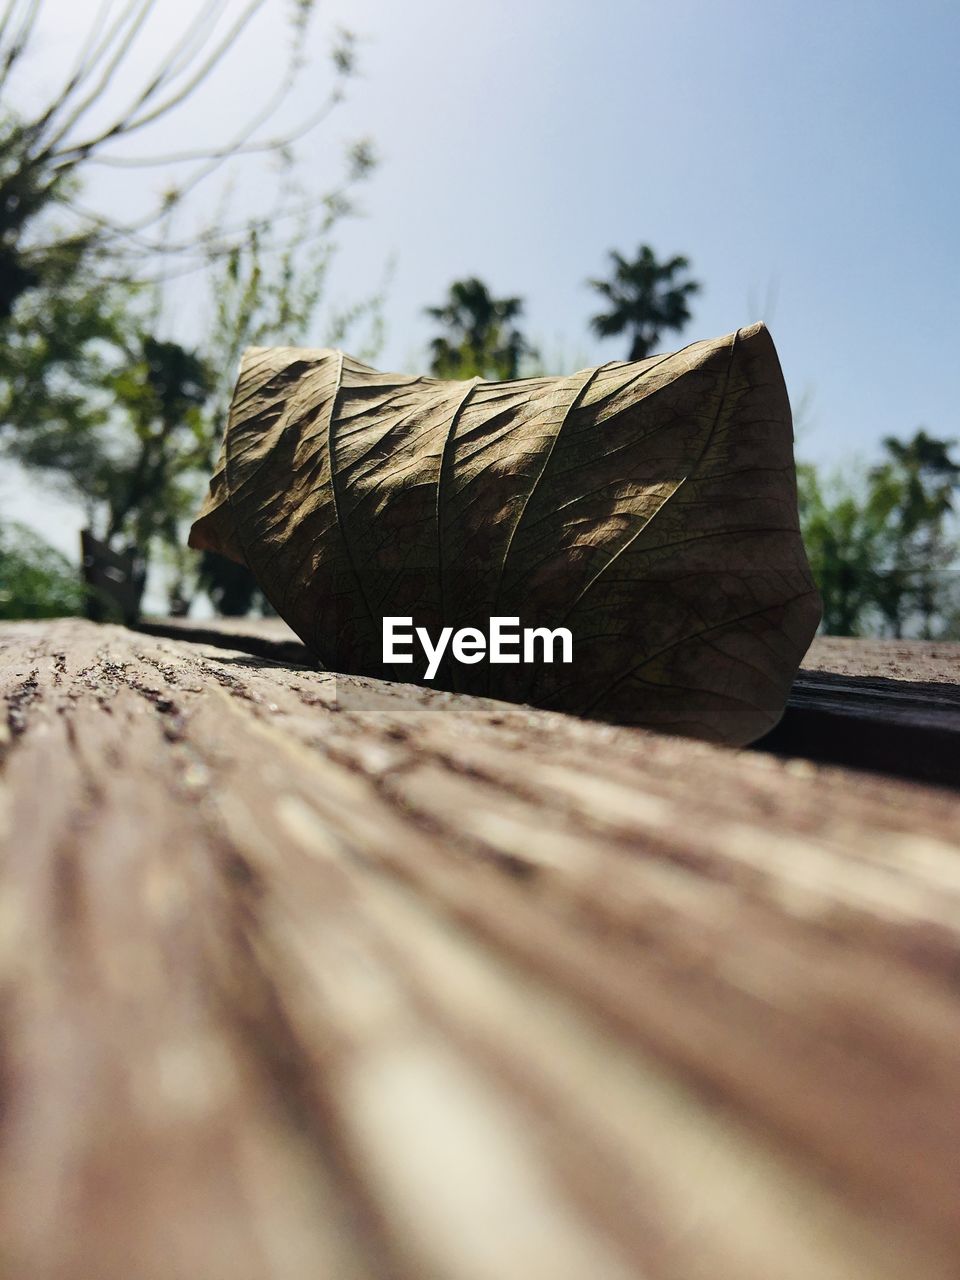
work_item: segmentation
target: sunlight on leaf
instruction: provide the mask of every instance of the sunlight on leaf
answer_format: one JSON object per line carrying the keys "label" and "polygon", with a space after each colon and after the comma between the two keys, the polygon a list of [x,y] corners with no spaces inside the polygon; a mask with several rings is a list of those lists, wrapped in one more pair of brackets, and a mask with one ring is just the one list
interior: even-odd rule
{"label": "sunlight on leaf", "polygon": [[493,382],[453,381],[379,373],[336,350],[248,349],[208,500],[192,529],[190,543],[247,564],[280,614],[331,670],[408,680],[413,668],[383,666],[382,617],[408,615],[435,636],[443,626],[488,628],[491,615],[517,618],[521,627],[569,627],[574,637],[573,664],[456,664],[441,667],[434,685],[737,744],[759,737],[780,718],[793,677],[816,629],[821,611],[800,537],[789,403],[772,340],[762,324],[636,363],[614,362],[565,377]]}

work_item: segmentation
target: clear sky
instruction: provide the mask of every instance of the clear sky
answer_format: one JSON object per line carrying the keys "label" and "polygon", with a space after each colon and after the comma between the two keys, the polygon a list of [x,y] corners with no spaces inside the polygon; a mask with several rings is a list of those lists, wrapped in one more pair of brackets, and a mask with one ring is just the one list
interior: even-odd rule
{"label": "clear sky", "polygon": [[[319,173],[333,170],[333,149],[350,136],[370,134],[382,163],[363,193],[365,216],[344,229],[332,290],[344,302],[375,289],[390,258],[396,265],[387,293],[384,368],[422,366],[430,327],[421,308],[441,300],[451,279],[477,273],[497,292],[525,297],[528,333],[551,360],[577,366],[625,356],[625,340],[596,341],[586,326],[594,304],[584,279],[603,272],[608,248],[628,253],[646,241],[661,255],[686,253],[704,287],[688,329],[668,347],[765,318],[773,331],[794,402],[806,401],[798,450],[821,463],[869,457],[884,435],[926,429],[960,437],[960,250],[960,3],[952,0],[498,0],[322,0],[314,43],[318,65],[299,92],[305,107],[329,83],[321,63],[324,31],[339,21],[362,35],[362,72],[342,110],[303,148],[304,164]],[[168,126],[164,142],[195,138],[202,125],[229,123],[248,101],[282,38],[262,23],[214,94]],[[77,0],[50,0],[50,63],[95,5]],[[190,341],[203,299],[184,292],[170,318],[176,335]],[[192,7],[184,0],[161,0],[154,41],[175,33]],[[127,173],[92,192],[121,210],[138,199]],[[46,530],[66,528],[61,508],[29,506]],[[0,486],[0,502],[11,507],[10,482]],[[21,499],[15,513],[32,519]],[[311,340],[325,341],[321,323]]]}

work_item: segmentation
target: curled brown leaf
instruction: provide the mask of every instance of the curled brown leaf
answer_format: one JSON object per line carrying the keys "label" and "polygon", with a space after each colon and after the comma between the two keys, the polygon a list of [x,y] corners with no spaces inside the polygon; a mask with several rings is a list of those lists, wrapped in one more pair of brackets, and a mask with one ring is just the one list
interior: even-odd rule
{"label": "curled brown leaf", "polygon": [[821,613],[799,531],[790,408],[774,345],[763,324],[636,363],[613,362],[566,377],[490,383],[383,374],[335,350],[250,349],[244,358],[210,494],[191,532],[191,546],[216,550],[250,566],[272,604],[328,669],[395,679],[422,677],[424,668],[384,664],[381,620],[406,615],[435,638],[443,627],[488,629],[491,616],[518,618],[519,628],[568,628],[574,638],[572,663],[462,664],[447,654],[432,685],[736,744],[752,741],[776,723]]}

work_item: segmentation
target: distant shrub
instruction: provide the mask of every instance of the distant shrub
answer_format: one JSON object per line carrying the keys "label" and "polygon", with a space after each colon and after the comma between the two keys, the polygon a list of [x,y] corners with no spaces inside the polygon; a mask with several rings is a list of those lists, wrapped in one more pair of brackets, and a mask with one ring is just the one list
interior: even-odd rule
{"label": "distant shrub", "polygon": [[0,526],[0,620],[47,618],[82,614],[84,605],[84,591],[77,568],[61,553],[24,525],[16,522]]}

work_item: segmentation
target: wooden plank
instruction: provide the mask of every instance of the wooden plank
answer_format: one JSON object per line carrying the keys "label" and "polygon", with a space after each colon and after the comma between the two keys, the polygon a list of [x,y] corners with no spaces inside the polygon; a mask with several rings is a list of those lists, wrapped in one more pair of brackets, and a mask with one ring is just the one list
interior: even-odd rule
{"label": "wooden plank", "polygon": [[960,684],[949,684],[944,680],[916,681],[803,670],[796,679],[782,720],[754,745],[757,750],[833,763],[956,788],[960,786]]}
{"label": "wooden plank", "polygon": [[657,1280],[947,1280],[960,1253],[960,873],[960,798],[942,791],[444,694],[277,665],[242,653],[68,621],[0,627],[0,691],[6,710],[0,779],[0,1012],[3,1022],[0,1238],[5,1274],[55,1280],[357,1276],[463,1280],[650,1276]]}
{"label": "wooden plank", "polygon": [[960,644],[912,640],[818,637],[813,643],[795,683],[781,724],[757,744],[758,749],[830,762],[960,788]]}
{"label": "wooden plank", "polygon": [[[895,680],[900,682],[960,684],[960,643],[933,641],[819,636],[814,639],[802,664],[803,673],[825,673],[859,678]],[[290,627],[279,617],[212,618],[204,620],[158,616],[144,619],[137,627],[152,634],[180,636],[186,639],[202,636],[207,643],[228,647],[231,640],[236,648],[254,653],[253,644],[266,644],[299,646],[297,652],[305,658],[306,650]]]}
{"label": "wooden plank", "polygon": [[[816,638],[797,677],[781,722],[754,745],[756,750],[878,772],[937,785],[960,788],[960,645],[920,641],[872,640],[820,637]],[[176,619],[152,619],[139,625],[145,632],[231,647],[284,662],[309,663],[311,657],[290,629],[278,618],[266,619],[216,619],[205,623]]]}
{"label": "wooden plank", "polygon": [[886,679],[912,683],[931,684],[939,683],[960,684],[960,643],[886,638],[858,638],[818,636],[811,645],[802,665],[805,672],[820,672],[863,678]]}

